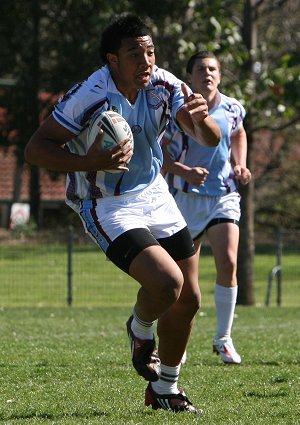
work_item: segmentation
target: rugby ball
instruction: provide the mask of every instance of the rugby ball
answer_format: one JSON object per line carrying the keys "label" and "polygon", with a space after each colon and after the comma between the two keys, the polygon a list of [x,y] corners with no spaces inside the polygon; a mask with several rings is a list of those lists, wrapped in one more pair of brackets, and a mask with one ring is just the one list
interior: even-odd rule
{"label": "rugby ball", "polygon": [[[133,149],[134,143],[133,135],[129,125],[125,119],[119,114],[111,110],[107,110],[102,112],[94,117],[91,121],[89,125],[87,136],[89,144],[92,144],[99,133],[100,129],[104,132],[101,144],[101,149],[108,149],[113,147],[125,139],[129,137],[129,142]],[[103,171],[114,173],[118,173],[124,170],[105,170]],[[127,163],[131,162],[129,160]]]}

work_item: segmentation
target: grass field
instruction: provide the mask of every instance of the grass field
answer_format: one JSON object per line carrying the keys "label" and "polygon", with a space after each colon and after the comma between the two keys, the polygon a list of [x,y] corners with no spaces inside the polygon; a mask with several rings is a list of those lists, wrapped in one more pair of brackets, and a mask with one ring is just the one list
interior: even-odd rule
{"label": "grass field", "polygon": [[73,258],[73,306],[67,307],[67,253],[64,245],[26,245],[0,245],[0,368],[0,422],[6,425],[33,424],[66,424],[156,425],[205,423],[211,425],[228,424],[241,425],[254,424],[300,424],[300,317],[299,254],[289,253],[283,257],[283,307],[276,307],[276,284],[273,290],[270,307],[264,307],[268,274],[275,264],[275,254],[263,250],[255,255],[255,307],[237,307],[233,335],[237,348],[244,360],[240,366],[223,365],[219,358],[211,353],[211,345],[215,329],[215,311],[213,305],[213,289],[215,276],[212,256],[207,251],[201,259],[199,273],[203,299],[189,347],[187,364],[182,368],[179,387],[184,388],[194,405],[204,409],[204,417],[151,410],[143,405],[146,382],[132,369],[125,325],[135,299],[137,284],[125,274],[119,271],[93,246],[75,248]]}
{"label": "grass field", "polygon": [[[68,258],[66,245],[58,244],[27,244],[7,245],[0,244],[0,306],[8,307],[15,306],[23,307],[32,306],[45,307],[49,306],[64,307],[67,303],[68,271]],[[131,306],[134,301],[137,286],[136,282],[118,269],[98,250],[96,246],[91,243],[86,246],[75,246],[72,258],[72,285],[73,305],[78,307],[89,306]],[[289,306],[300,307],[300,251],[296,252],[289,252],[282,258],[283,274],[282,297],[282,306]],[[254,265],[254,293],[256,305],[260,306],[265,304],[269,273],[276,264],[275,253],[270,249],[256,253]],[[212,307],[215,276],[214,262],[209,250],[205,249],[200,259],[199,276],[200,285],[203,295],[203,305]],[[275,279],[271,298],[270,305],[276,305],[276,281]]]}
{"label": "grass field", "polygon": [[143,405],[143,396],[146,383],[131,367],[129,349],[124,324],[130,312],[130,308],[120,307],[65,308],[5,308],[1,310],[0,381],[0,422],[6,424],[111,424],[115,425],[144,424],[152,425],[183,424],[270,424],[294,425],[300,423],[300,407],[299,403],[300,385],[299,377],[300,363],[300,309],[290,307],[276,308],[238,307],[234,330],[236,344],[243,358],[243,363],[239,366],[223,365],[218,357],[211,353],[211,343],[215,326],[214,308],[203,308],[198,316],[188,351],[188,359],[182,370],[179,386],[184,388],[194,405],[205,409],[205,415],[200,417],[189,414],[175,414],[165,411],[155,411]]}

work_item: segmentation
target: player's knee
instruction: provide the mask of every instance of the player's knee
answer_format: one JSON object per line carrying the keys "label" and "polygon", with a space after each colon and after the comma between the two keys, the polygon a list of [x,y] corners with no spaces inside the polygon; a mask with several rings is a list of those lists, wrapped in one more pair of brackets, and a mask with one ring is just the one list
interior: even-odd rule
{"label": "player's knee", "polygon": [[201,294],[199,293],[195,294],[194,295],[194,296],[191,302],[192,306],[193,311],[194,309],[195,315],[201,307]]}
{"label": "player's knee", "polygon": [[183,283],[183,276],[179,268],[176,272],[177,273],[168,274],[163,277],[161,288],[161,297],[170,304],[171,304],[177,301],[180,295],[182,289]]}
{"label": "player's knee", "polygon": [[178,317],[180,316],[184,322],[189,323],[193,321],[196,315],[200,308],[201,304],[201,297],[200,292],[198,293],[191,292],[188,296],[180,297],[177,303],[177,307]]}
{"label": "player's knee", "polygon": [[185,301],[187,311],[190,313],[191,317],[195,316],[196,312],[197,313],[201,306],[201,296],[200,292],[198,293],[191,293],[186,302]]}
{"label": "player's knee", "polygon": [[236,273],[236,269],[237,265],[236,263],[236,259],[230,256],[226,256],[228,257],[224,257],[220,265],[219,269],[220,269],[222,274],[228,276],[234,276]]}

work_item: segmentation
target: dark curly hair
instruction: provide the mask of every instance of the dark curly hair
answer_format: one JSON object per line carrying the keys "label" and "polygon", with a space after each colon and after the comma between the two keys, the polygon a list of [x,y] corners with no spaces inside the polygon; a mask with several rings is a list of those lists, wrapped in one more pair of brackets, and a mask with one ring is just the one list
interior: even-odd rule
{"label": "dark curly hair", "polygon": [[110,53],[117,54],[117,53],[121,46],[122,40],[125,38],[134,38],[142,36],[150,35],[151,37],[151,32],[149,28],[138,16],[128,13],[124,13],[114,17],[108,26],[104,30],[101,37],[100,45],[99,49],[100,59],[104,62],[102,63],[107,63],[107,54]]}

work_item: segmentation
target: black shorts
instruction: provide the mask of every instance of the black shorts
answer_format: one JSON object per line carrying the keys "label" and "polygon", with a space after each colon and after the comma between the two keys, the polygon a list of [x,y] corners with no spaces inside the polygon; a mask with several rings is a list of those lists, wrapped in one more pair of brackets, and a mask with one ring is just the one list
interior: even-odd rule
{"label": "black shorts", "polygon": [[224,218],[215,218],[217,219],[212,219],[207,225],[204,230],[197,235],[193,240],[195,241],[199,238],[203,236],[203,235],[209,228],[214,226],[218,224],[227,223],[232,223],[237,225],[238,227],[239,225],[239,221],[234,219]]}
{"label": "black shorts", "polygon": [[171,236],[165,238],[155,239],[149,230],[144,228],[139,228],[130,230],[117,237],[109,246],[106,253],[107,257],[122,270],[129,274],[129,268],[131,263],[136,256],[147,247],[154,245],[161,245],[175,261],[179,261],[194,255],[195,250],[193,241],[187,227],[186,227]]}

